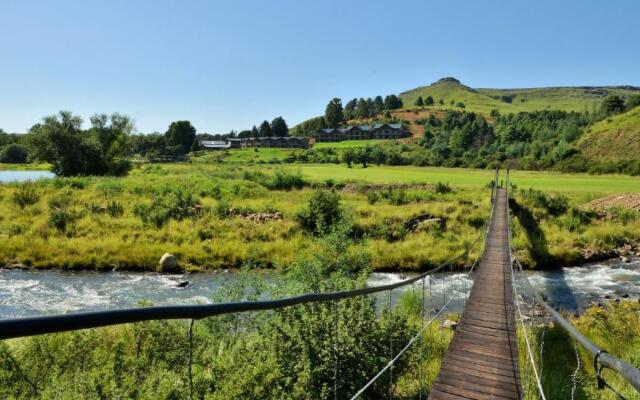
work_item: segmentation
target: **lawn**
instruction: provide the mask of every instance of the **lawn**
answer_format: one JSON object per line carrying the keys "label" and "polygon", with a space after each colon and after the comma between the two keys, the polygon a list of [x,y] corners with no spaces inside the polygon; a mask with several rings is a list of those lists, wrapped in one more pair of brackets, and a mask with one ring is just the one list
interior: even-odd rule
{"label": "lawn", "polygon": [[[494,178],[494,170],[405,166],[370,166],[366,169],[359,166],[349,168],[344,164],[297,164],[284,167],[300,170],[305,177],[314,181],[325,181],[329,179],[336,181],[361,181],[375,183],[430,183],[445,182],[453,185],[471,188],[481,188]],[[570,174],[545,171],[511,171],[511,182],[521,188],[527,188],[532,187],[543,191],[566,192],[597,195],[606,193],[629,192],[640,192],[640,178],[622,175],[604,175]],[[504,179],[504,171],[501,171],[501,179]]]}

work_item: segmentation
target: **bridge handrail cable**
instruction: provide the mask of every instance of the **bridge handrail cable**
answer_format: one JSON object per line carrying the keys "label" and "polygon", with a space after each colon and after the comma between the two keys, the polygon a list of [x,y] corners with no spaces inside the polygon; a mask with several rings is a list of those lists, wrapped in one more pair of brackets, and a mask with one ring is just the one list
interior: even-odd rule
{"label": "bridge handrail cable", "polygon": [[[524,277],[524,281],[528,289],[533,295],[536,302],[544,307],[555,320],[561,328],[573,338],[578,343],[594,356],[594,366],[599,388],[603,388],[606,384],[601,375],[602,368],[608,368],[618,373],[628,381],[636,390],[640,391],[640,370],[628,363],[616,357],[611,355],[594,343],[579,331],[553,307],[546,302],[540,292],[532,286],[526,275],[520,262],[512,251],[511,229],[509,224],[509,249],[513,265],[517,267],[517,271]],[[509,181],[509,170],[507,169],[506,187],[507,193],[507,209],[510,214],[508,201]],[[538,387],[541,392],[542,388],[538,379]],[[512,280],[513,278],[513,267],[512,269]]]}
{"label": "bridge handrail cable", "polygon": [[[485,222],[484,232],[480,233],[461,253],[451,258],[432,269],[413,277],[396,283],[372,287],[367,287],[345,291],[339,291],[320,293],[310,293],[281,299],[210,304],[190,305],[157,306],[53,315],[0,320],[0,340],[46,334],[155,320],[172,319],[201,319],[218,315],[244,312],[270,310],[313,302],[326,302],[387,291],[412,284],[440,271],[454,262],[468,255],[482,237],[486,237],[490,220],[490,216]],[[496,191],[497,169],[492,192],[492,200],[491,215],[493,212],[493,204]]]}

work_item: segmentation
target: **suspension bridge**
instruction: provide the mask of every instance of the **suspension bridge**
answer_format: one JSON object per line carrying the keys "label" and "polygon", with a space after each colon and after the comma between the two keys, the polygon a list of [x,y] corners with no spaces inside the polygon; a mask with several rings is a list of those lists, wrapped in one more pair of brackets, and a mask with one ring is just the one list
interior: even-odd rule
{"label": "suspension bridge", "polygon": [[[397,283],[344,291],[313,293],[275,300],[252,301],[198,305],[161,306],[0,320],[0,340],[153,320],[184,319],[191,321],[188,327],[189,363],[188,368],[189,398],[193,398],[192,369],[192,335],[194,322],[201,319],[226,314],[271,310],[311,303],[328,303],[334,305],[335,319],[333,394],[334,399],[372,398],[366,392],[384,376],[388,376],[390,398],[394,397],[392,385],[394,366],[411,349],[416,347],[421,359],[428,356],[420,349],[430,326],[438,322],[451,305],[457,303],[464,306],[461,318],[436,378],[427,393],[423,393],[424,382],[420,382],[420,399],[424,396],[434,400],[467,399],[501,399],[546,398],[539,365],[530,338],[534,323],[545,325],[551,319],[570,336],[576,344],[592,354],[597,388],[616,390],[604,380],[602,372],[605,368],[617,372],[634,388],[640,392],[640,370],[600,348],[583,335],[555,309],[545,302],[544,297],[531,286],[512,248],[509,205],[509,175],[507,170],[505,187],[498,187],[498,171],[496,171],[491,197],[491,211],[482,233],[457,256],[434,269]],[[388,361],[374,376],[368,377],[358,391],[347,393],[338,386],[340,353],[337,344],[338,305],[340,300],[379,293],[388,293],[387,308],[391,308],[391,291],[404,287],[421,288],[421,323],[415,333],[407,343],[397,344],[390,340],[388,346]],[[465,274],[473,283],[468,291],[460,274],[444,275],[458,261],[467,259],[472,249],[480,244],[484,247]],[[443,283],[445,279],[458,280],[458,294],[443,292],[439,308],[434,307],[432,286],[439,272]],[[523,338],[524,346],[520,346],[524,357],[520,357],[518,337]],[[536,322],[536,310],[543,310],[541,319]],[[426,379],[421,371],[419,379]]]}
{"label": "suspension bridge", "polygon": [[440,372],[429,395],[429,399],[475,399],[494,398],[517,399],[521,398],[518,359],[518,350],[515,326],[513,292],[510,275],[511,265],[509,246],[507,203],[507,193],[505,189],[499,189],[496,193],[493,211],[490,222],[484,250],[463,314],[447,354],[443,361]]}

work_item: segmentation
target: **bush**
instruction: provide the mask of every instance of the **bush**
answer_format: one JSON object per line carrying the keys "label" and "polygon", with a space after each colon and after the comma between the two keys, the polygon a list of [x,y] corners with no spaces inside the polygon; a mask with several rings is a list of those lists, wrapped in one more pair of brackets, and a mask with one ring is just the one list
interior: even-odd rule
{"label": "bush", "polygon": [[112,201],[107,204],[106,210],[109,215],[114,218],[122,216],[124,213],[124,208],[122,204],[116,201]]}
{"label": "bush", "polygon": [[366,193],[367,201],[370,205],[374,205],[380,198],[380,196],[377,192],[372,190],[373,191],[369,191]]}
{"label": "bush", "polygon": [[61,232],[65,232],[68,226],[74,223],[80,216],[79,214],[74,211],[70,211],[65,209],[52,209],[49,218],[48,222],[49,226],[56,229]]}
{"label": "bush", "polygon": [[561,194],[547,195],[542,191],[531,188],[522,191],[523,197],[532,203],[536,207],[545,209],[550,215],[556,216],[564,214],[569,208],[569,201],[567,197]]}
{"label": "bush", "polygon": [[382,197],[388,200],[390,204],[397,205],[403,205],[408,203],[407,195],[405,190],[401,189],[394,189],[388,188],[382,192]]}
{"label": "bush", "polygon": [[17,144],[13,143],[8,145],[0,150],[0,163],[24,163],[27,161],[28,155],[26,148]]}
{"label": "bush", "polygon": [[285,190],[298,189],[303,188],[306,184],[302,176],[300,171],[293,172],[289,172],[284,170],[278,169],[265,186],[270,189],[274,190]]}
{"label": "bush", "polygon": [[444,194],[449,193],[453,191],[450,185],[447,183],[438,182],[435,186],[435,192],[439,194]]}
{"label": "bush", "polygon": [[335,225],[343,220],[343,217],[339,195],[334,191],[319,190],[315,192],[310,199],[307,208],[298,213],[297,218],[300,224],[306,231],[315,235],[323,235],[329,233]]}
{"label": "bush", "polygon": [[154,198],[151,204],[138,203],[134,207],[133,211],[136,216],[140,217],[143,223],[152,225],[158,228],[162,227],[171,219],[180,220],[197,214],[197,210],[196,206],[199,200],[189,193],[179,190],[175,190],[166,194]]}
{"label": "bush", "polygon": [[16,204],[22,209],[23,209],[27,206],[35,204],[38,202],[40,197],[36,189],[34,184],[31,182],[26,182],[21,185],[13,194],[12,201]]}

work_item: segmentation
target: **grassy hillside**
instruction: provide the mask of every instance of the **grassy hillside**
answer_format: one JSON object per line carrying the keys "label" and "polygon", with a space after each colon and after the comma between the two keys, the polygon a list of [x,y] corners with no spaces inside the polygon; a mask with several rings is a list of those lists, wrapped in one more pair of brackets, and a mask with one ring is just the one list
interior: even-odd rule
{"label": "grassy hillside", "polygon": [[591,159],[606,161],[637,160],[640,153],[640,106],[622,114],[601,121],[588,128],[578,142],[578,146],[585,157]]}
{"label": "grassy hillside", "polygon": [[[400,96],[406,107],[411,108],[419,95],[423,97],[432,96],[436,103],[432,108],[438,109],[447,108],[459,108],[454,105],[460,102],[465,104],[466,110],[487,114],[493,109],[497,109],[502,113],[513,113],[548,109],[570,111],[591,111],[605,96],[614,94],[625,96],[640,93],[640,88],[628,86],[604,87],[561,87],[514,89],[475,89],[464,85],[453,78],[444,78],[428,86],[420,87],[401,93]],[[437,104],[441,98],[445,105]]]}
{"label": "grassy hillside", "polygon": [[[439,113],[447,109],[461,109],[456,103],[463,102],[466,110],[480,113],[488,116],[494,108],[503,114],[550,109],[551,110],[576,111],[580,112],[597,110],[603,98],[609,95],[618,95],[625,97],[636,94],[640,94],[640,87],[626,86],[578,87],[562,87],[507,89],[473,88],[466,86],[454,78],[444,78],[432,84],[401,92],[400,97],[405,105],[404,109],[393,111],[392,115],[400,120],[411,121],[424,117],[431,113]],[[308,128],[318,116],[294,126],[291,131],[297,134],[315,130]],[[415,107],[414,103],[418,96],[422,96],[424,100],[429,96],[433,97],[435,102],[434,106]],[[372,123],[368,121],[350,121],[354,123]],[[422,133],[410,129],[413,134],[417,135]],[[441,99],[444,104],[438,104]]]}

